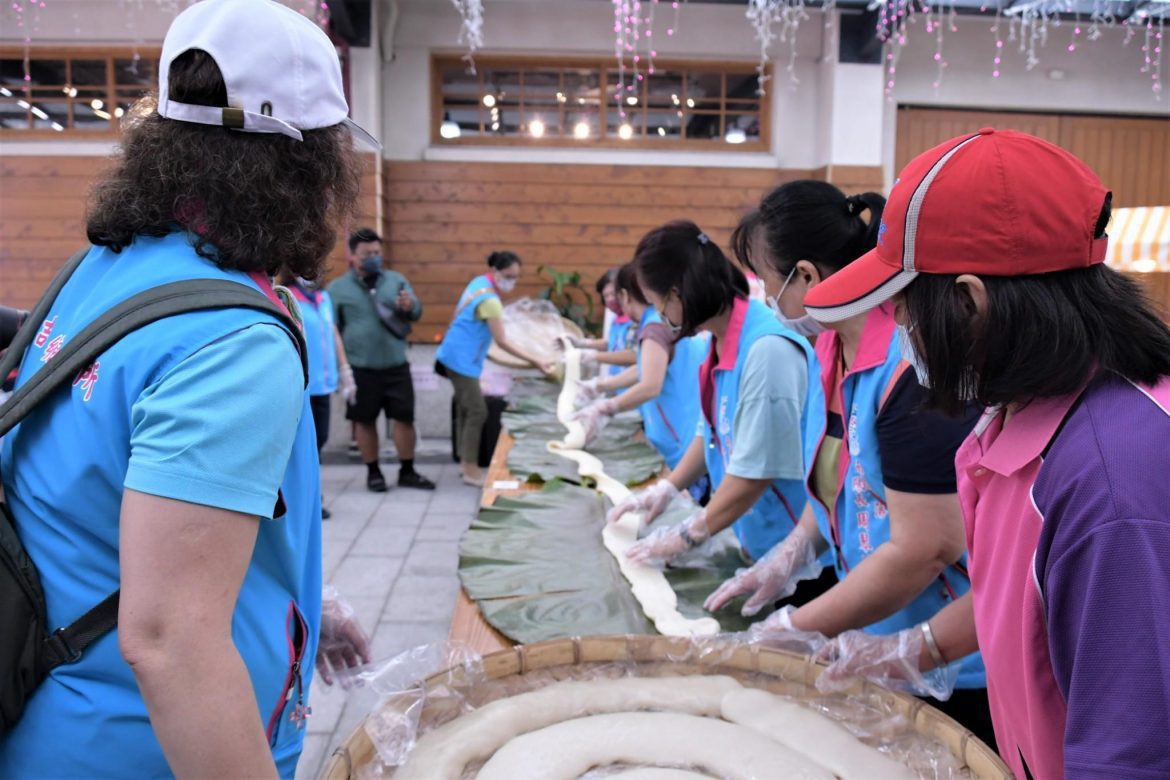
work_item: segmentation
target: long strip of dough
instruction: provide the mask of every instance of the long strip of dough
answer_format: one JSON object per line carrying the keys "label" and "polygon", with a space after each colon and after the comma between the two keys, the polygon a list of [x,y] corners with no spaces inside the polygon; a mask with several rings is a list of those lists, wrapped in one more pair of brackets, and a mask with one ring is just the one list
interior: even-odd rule
{"label": "long strip of dough", "polygon": [[396,780],[459,780],[468,764],[489,757],[514,737],[569,719],[594,714],[653,709],[719,717],[724,695],[742,688],[732,677],[712,675],[679,677],[603,679],[561,682],[533,691],[494,701],[422,735],[394,776]]}
{"label": "long strip of dough", "polygon": [[796,703],[758,689],[741,688],[724,696],[721,713],[724,720],[744,726],[800,752],[831,771],[843,780],[910,780],[918,776],[914,772],[877,750],[863,743],[837,723]]}
{"label": "long strip of dough", "polygon": [[[630,560],[625,552],[636,543],[642,520],[641,514],[627,513],[619,522],[606,525],[603,531],[603,544],[615,558],[623,575],[629,582],[633,593],[660,634],[675,636],[709,636],[720,633],[720,624],[713,618],[689,619],[678,613],[677,596],[660,569]],[[580,352],[565,339],[563,343],[565,350],[565,379],[557,404],[558,418],[569,432],[562,442],[549,442],[548,450],[577,463],[579,475],[592,478],[600,491],[616,504],[630,495],[629,488],[605,474],[602,462],[582,449],[585,442],[585,431],[580,423],[572,420],[580,376]]]}
{"label": "long strip of dough", "polygon": [[577,778],[593,767],[624,763],[682,767],[700,767],[709,773],[727,780],[833,780],[832,774],[794,751],[751,729],[716,719],[673,713],[627,713],[589,716],[567,721],[528,733],[509,742],[486,763],[477,776],[477,780],[568,780]]}

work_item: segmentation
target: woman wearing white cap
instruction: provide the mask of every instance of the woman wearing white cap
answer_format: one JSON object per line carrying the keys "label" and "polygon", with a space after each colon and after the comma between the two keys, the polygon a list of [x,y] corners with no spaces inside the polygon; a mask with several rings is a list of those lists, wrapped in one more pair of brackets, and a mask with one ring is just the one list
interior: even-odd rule
{"label": "woman wearing white cap", "polygon": [[1018,778],[1170,778],[1170,565],[1170,331],[1134,282],[1104,266],[1111,197],[1094,172],[1065,150],[1026,134],[988,129],[950,140],[910,161],[892,192],[877,250],[809,293],[804,304],[819,320],[834,321],[873,306],[892,305],[907,335],[907,354],[927,379],[926,403],[948,412],[975,400],[988,409],[955,458],[970,559],[972,592],[929,620],[921,643],[917,627],[887,638],[848,633],[837,639],[835,664],[822,676],[827,685],[856,673],[884,680],[910,679],[979,647],[986,662],[992,715],[999,752]]}
{"label": "woman wearing white cap", "polygon": [[[738,257],[764,279],[778,317],[803,335],[815,336],[819,375],[811,381],[815,397],[806,434],[806,485],[809,501],[797,529],[753,567],[727,582],[708,601],[708,609],[721,609],[736,596],[747,595],[746,608],[756,609],[793,592],[799,581],[821,571],[816,561],[827,552],[838,582],[825,593],[796,609],[786,606],[757,629],[757,634],[792,628],[833,636],[851,628],[884,635],[918,624],[966,592],[970,585],[965,571],[961,513],[955,491],[954,452],[975,421],[978,410],[970,409],[958,420],[918,413],[923,392],[910,365],[901,358],[892,309],[883,307],[822,327],[805,312],[806,297],[877,244],[884,198],[873,193],[848,197],[832,184],[816,181],[796,181],[777,187],[740,225],[733,240]],[[962,663],[957,692],[945,703],[932,700],[985,739],[992,739],[982,665],[977,654]],[[926,690],[943,699],[951,695],[950,682]]]}
{"label": "woman wearing white cap", "polygon": [[53,337],[34,340],[24,356],[16,386],[26,384],[71,336],[133,295],[171,283],[217,279],[294,316],[236,307],[184,312],[144,325],[109,348],[75,381],[39,405],[5,438],[1,464],[6,505],[43,586],[49,630],[68,626],[116,593],[116,626],[110,619],[28,691],[22,714],[4,708],[6,730],[0,738],[0,777],[292,777],[302,748],[314,657],[325,676],[368,658],[368,647],[351,614],[333,604],[322,614],[319,468],[313,424],[294,330],[295,305],[273,288],[270,278],[281,266],[300,277],[316,278],[358,193],[360,167],[352,149],[339,62],[328,37],[307,18],[270,0],[205,0],[180,13],[164,39],[158,102],[149,97],[132,110],[119,155],[94,191],[86,223],[92,246],[62,289],[41,328]]}

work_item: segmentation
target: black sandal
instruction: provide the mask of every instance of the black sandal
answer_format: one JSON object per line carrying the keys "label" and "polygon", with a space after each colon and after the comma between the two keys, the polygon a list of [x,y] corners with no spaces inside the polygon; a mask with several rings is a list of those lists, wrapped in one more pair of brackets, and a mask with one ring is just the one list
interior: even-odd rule
{"label": "black sandal", "polygon": [[383,493],[388,491],[388,487],[385,478],[381,473],[369,475],[367,479],[367,487],[369,491],[377,493]]}

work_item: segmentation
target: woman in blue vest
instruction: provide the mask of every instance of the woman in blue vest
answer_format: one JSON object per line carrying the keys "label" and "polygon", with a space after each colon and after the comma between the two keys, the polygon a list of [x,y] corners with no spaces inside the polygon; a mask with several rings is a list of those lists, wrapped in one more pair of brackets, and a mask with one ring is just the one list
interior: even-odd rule
{"label": "woman in blue vest", "polygon": [[696,377],[700,390],[700,427],[672,475],[615,506],[608,519],[613,522],[629,511],[641,511],[648,523],[682,490],[707,473],[714,491],[706,508],[699,508],[683,523],[656,531],[629,550],[630,557],[641,561],[669,561],[732,525],[746,556],[755,561],[792,532],[805,505],[803,437],[812,355],[808,342],[780,324],[764,304],[749,301],[747,278],[693,222],[672,222],[647,234],[638,246],[635,263],[639,284],[646,298],[676,337],[689,337],[703,330],[711,334],[708,354]]}
{"label": "woman in blue vest", "polygon": [[[296,276],[286,269],[282,269],[279,280],[292,294],[300,309],[302,328],[306,342],[309,373],[309,399],[315,428],[318,457],[328,439],[331,413],[330,397],[340,388],[346,402],[352,402],[356,389],[353,373],[346,358],[343,341],[334,323],[333,304],[328,292],[309,280]],[[330,519],[331,513],[323,506],[321,519]]]}
{"label": "woman in blue vest", "polygon": [[[810,412],[807,471],[808,505],[797,531],[756,566],[727,582],[707,601],[709,610],[720,609],[736,596],[747,595],[751,608],[772,602],[818,568],[808,563],[830,550],[839,583],[825,594],[795,610],[787,607],[770,617],[760,630],[793,628],[833,636],[853,628],[886,635],[920,624],[970,589],[965,567],[965,537],[954,472],[955,451],[978,419],[974,406],[958,420],[920,411],[924,391],[901,351],[891,306],[860,311],[825,330],[803,309],[806,292],[876,245],[884,199],[874,192],[846,197],[837,187],[821,181],[796,181],[778,187],[738,227],[733,241],[738,258],[763,278],[773,307],[796,331],[817,336],[816,351],[820,374],[812,393],[817,402]],[[958,692],[943,708],[986,740],[991,738],[984,670],[978,654],[967,657],[958,668]]]}
{"label": "woman in blue vest", "polygon": [[603,364],[602,377],[614,377],[622,373],[626,367],[634,365],[636,360],[635,345],[636,328],[634,322],[621,306],[616,285],[619,268],[611,268],[597,280],[596,289],[606,309],[614,315],[605,338],[593,339],[570,337],[571,344],[582,350],[581,363],[583,367],[593,364]]}
{"label": "woman in blue vest", "polygon": [[508,340],[503,321],[503,305],[500,296],[513,290],[521,273],[521,260],[515,253],[499,250],[488,257],[489,272],[473,279],[460,296],[453,319],[444,336],[437,352],[436,372],[450,379],[454,387],[456,407],[456,448],[459,455],[463,481],[469,485],[482,486],[483,476],[478,464],[480,440],[488,412],[480,384],[484,361],[493,340],[505,351],[538,367],[547,374],[554,370],[554,366],[541,364],[541,360]]}
{"label": "woman in blue vest", "polygon": [[637,344],[636,364],[613,378],[604,377],[583,383],[586,393],[625,390],[619,397],[598,399],[578,412],[575,418],[585,426],[587,440],[592,439],[610,416],[633,409],[641,410],[646,439],[658,450],[671,469],[676,468],[692,442],[699,415],[698,369],[706,348],[705,340],[698,337],[677,339],[646,300],[638,284],[634,264],[622,266],[617,275],[616,288],[622,308],[638,325],[634,336]]}

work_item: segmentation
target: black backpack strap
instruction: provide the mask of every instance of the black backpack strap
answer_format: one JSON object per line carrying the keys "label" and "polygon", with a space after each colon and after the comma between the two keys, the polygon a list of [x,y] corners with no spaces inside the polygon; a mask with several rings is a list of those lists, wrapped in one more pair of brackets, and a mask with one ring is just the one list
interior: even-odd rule
{"label": "black backpack strap", "polygon": [[301,359],[304,382],[308,383],[307,350],[302,332],[289,313],[247,285],[226,280],[205,279],[176,282],[149,289],[130,298],[107,311],[67,342],[48,364],[25,382],[0,409],[0,436],[6,434],[38,404],[62,384],[70,382],[108,348],[132,331],[158,320],[181,313],[220,308],[250,308],[266,312],[280,320],[297,347]]}
{"label": "black backpack strap", "polygon": [[35,334],[51,309],[60,291],[90,251],[91,247],[85,247],[74,254],[58,272],[27,317],[23,325],[18,331],[0,361],[0,381],[4,380],[12,370],[18,366],[28,346],[33,340]]}
{"label": "black backpack strap", "polygon": [[[42,401],[88,366],[107,349],[129,333],[151,323],[180,313],[223,308],[247,308],[263,311],[277,318],[293,340],[300,357],[304,384],[308,383],[307,350],[300,327],[287,311],[246,285],[226,280],[204,279],[182,281],[149,289],[130,298],[104,313],[69,341],[49,362],[14,393],[0,409],[0,437],[8,432]],[[52,633],[45,640],[44,674],[62,664],[76,661],[88,646],[116,626],[120,591],[114,592],[71,624]],[[5,373],[16,366],[59,292],[88,250],[72,258],[52,282],[16,339],[23,341],[4,358],[3,365]]]}

